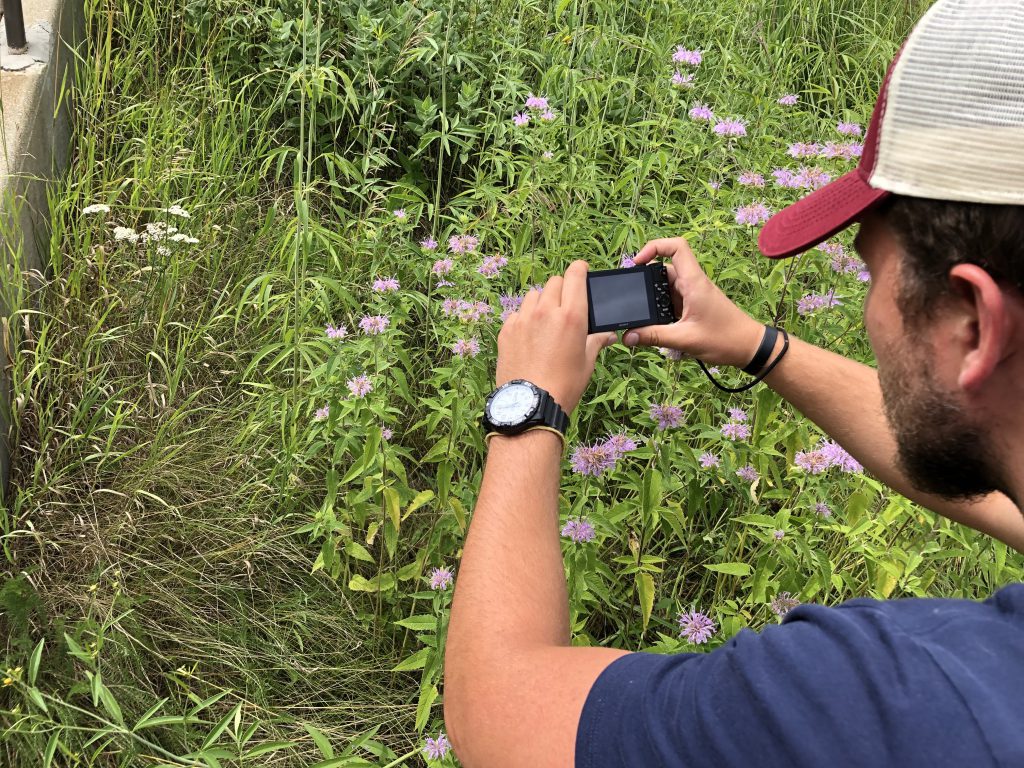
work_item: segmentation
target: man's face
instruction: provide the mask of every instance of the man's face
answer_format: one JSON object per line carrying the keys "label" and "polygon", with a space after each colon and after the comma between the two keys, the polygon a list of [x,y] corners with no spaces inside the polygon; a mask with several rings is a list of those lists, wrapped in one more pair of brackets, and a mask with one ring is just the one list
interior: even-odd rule
{"label": "man's face", "polygon": [[868,212],[863,221],[855,244],[871,273],[871,285],[864,307],[864,321],[876,358],[885,411],[897,444],[900,468],[917,489],[952,499],[969,498],[1004,489],[999,465],[992,453],[990,439],[966,407],[962,393],[955,388],[955,361],[936,356],[936,348],[944,349],[943,324],[922,318],[915,321],[905,320],[899,306],[900,270],[903,250],[880,216]]}

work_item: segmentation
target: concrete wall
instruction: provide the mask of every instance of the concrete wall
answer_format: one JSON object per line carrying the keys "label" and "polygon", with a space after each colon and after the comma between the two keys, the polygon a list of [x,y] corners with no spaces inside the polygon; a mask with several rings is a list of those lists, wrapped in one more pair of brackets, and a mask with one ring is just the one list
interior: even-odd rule
{"label": "concrete wall", "polygon": [[[65,169],[69,159],[72,129],[69,96],[75,70],[75,49],[84,38],[84,3],[80,0],[22,0],[28,49],[24,54],[12,54],[6,44],[6,30],[0,31],[0,175],[0,269],[40,269],[46,263],[50,237],[50,220],[47,189]],[[6,498],[12,430],[8,423],[11,361],[10,335],[5,332],[0,358],[0,488]],[[3,317],[7,317],[9,304],[6,296]]]}

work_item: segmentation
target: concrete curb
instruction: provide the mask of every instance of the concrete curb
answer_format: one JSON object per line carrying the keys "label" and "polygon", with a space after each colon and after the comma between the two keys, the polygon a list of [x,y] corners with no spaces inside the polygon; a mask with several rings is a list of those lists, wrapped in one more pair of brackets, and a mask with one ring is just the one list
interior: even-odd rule
{"label": "concrete curb", "polygon": [[[69,96],[75,73],[75,51],[84,37],[84,3],[80,0],[23,0],[28,50],[22,54],[11,54],[6,45],[6,30],[0,34],[0,110],[2,114],[0,140],[0,260],[11,278],[11,269],[40,270],[47,257],[51,232],[48,187],[67,168],[71,143],[71,119]],[[9,423],[10,370],[12,365],[11,334],[4,333],[4,363],[0,377],[0,486],[6,499],[12,429]],[[10,304],[6,296],[2,314],[5,326]]]}

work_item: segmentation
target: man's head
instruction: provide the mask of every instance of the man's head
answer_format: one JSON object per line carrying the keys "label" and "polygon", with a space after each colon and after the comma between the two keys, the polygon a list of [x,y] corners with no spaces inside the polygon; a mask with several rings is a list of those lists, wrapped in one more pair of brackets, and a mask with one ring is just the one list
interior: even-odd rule
{"label": "man's head", "polygon": [[1021,293],[1024,257],[1024,45],[1015,30],[1024,29],[1024,0],[936,0],[916,25],[888,67],[871,116],[857,167],[773,215],[759,232],[758,245],[764,256],[781,259],[801,253],[860,220],[859,244],[874,278],[864,316],[877,357],[886,406],[899,440],[901,461],[915,486],[950,497],[964,497],[999,489],[1024,502],[1024,472],[1010,467],[1024,451],[1024,444],[1010,430],[1024,431],[1021,351],[1024,339]]}
{"label": "man's head", "polygon": [[1024,400],[1021,359],[1024,348],[1024,299],[1020,288],[1024,265],[1024,206],[991,205],[932,200],[892,195],[863,215],[855,246],[872,273],[872,284],[864,308],[865,324],[875,351],[887,415],[898,444],[900,465],[913,484],[922,490],[952,498],[964,498],[999,490],[1013,495],[1012,452],[1016,442],[1007,431],[1018,426],[1016,414]]}

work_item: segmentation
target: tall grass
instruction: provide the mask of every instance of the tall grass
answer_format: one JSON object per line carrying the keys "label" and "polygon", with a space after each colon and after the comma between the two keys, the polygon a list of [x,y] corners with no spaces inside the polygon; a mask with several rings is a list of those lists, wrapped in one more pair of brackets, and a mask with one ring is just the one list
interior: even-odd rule
{"label": "tall grass", "polygon": [[[803,337],[870,361],[857,310],[863,287],[810,256],[782,266],[756,260],[753,239],[731,213],[751,195],[730,182],[741,169],[767,170],[784,160],[786,143],[823,136],[837,120],[866,121],[887,63],[928,2],[716,2],[683,11],[674,3],[585,2],[245,3],[227,0],[164,4],[89,0],[86,43],[79,52],[73,167],[50,196],[54,233],[45,275],[13,270],[3,283],[12,303],[13,490],[0,513],[6,561],[0,603],[10,683],[0,689],[4,765],[423,765],[422,737],[441,729],[441,670],[448,595],[427,585],[429,568],[456,565],[484,458],[474,419],[493,380],[494,319],[462,325],[440,309],[448,295],[489,300],[542,280],[580,255],[603,267],[654,236],[684,233],[727,292],[760,317],[778,316]],[[593,545],[565,545],[576,643],[677,651],[672,611],[697,604],[716,613],[723,637],[773,620],[767,601],[781,589],[827,604],[858,595],[982,595],[1020,574],[1021,561],[999,545],[924,512],[860,475],[799,476],[792,455],[816,442],[817,432],[766,388],[749,400],[719,398],[685,362],[668,364],[654,351],[608,351],[574,426],[573,441],[586,442],[626,423],[644,443],[613,478],[566,479],[564,515],[590,514],[602,538]],[[454,295],[439,287],[418,240],[473,233],[510,263],[493,282],[475,272],[477,256],[461,258]],[[694,99],[750,121],[748,139],[725,143],[685,117]],[[706,51],[694,92],[673,91],[667,54],[679,43]],[[755,433],[749,445],[723,446],[717,429],[726,405],[749,408]],[[687,407],[687,429],[658,435],[644,415],[648,401],[668,398]],[[845,294],[844,307],[804,320],[793,309],[800,294],[832,283]],[[510,121],[528,91],[548,95],[560,117],[518,132]],[[176,226],[199,243],[114,240],[113,227]],[[355,332],[360,315],[387,313],[393,326],[379,338]],[[347,398],[345,379],[366,371],[376,388],[366,399]],[[399,295],[372,294],[368,284],[383,274],[400,278]],[[486,353],[456,358],[450,344],[474,334]],[[721,472],[701,471],[695,456],[712,447],[723,455]],[[763,477],[754,487],[737,482],[733,470],[750,461]],[[814,499],[828,499],[836,514],[824,522],[805,512]],[[324,324],[345,322],[352,336],[339,344],[324,337]],[[800,93],[800,107],[788,114],[775,101],[784,92]],[[110,213],[82,214],[93,203],[108,203]],[[190,217],[160,211],[177,203]]]}

